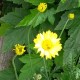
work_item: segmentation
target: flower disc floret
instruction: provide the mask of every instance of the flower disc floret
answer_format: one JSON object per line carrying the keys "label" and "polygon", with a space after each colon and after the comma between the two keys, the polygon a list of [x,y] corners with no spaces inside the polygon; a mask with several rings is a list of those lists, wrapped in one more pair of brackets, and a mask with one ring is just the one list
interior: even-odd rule
{"label": "flower disc floret", "polygon": [[15,49],[13,49],[17,55],[21,55],[27,50],[23,49],[26,47],[19,44],[16,44],[15,47]]}
{"label": "flower disc floret", "polygon": [[44,12],[46,10],[47,6],[47,4],[45,3],[41,3],[39,4],[37,9],[39,10],[37,11]]}
{"label": "flower disc floret", "polygon": [[57,34],[52,32],[49,30],[48,31],[41,33],[43,34],[39,33],[34,40],[35,45],[34,49],[35,47],[39,53],[40,51],[40,56],[42,57],[46,57],[46,59],[52,59],[52,56],[54,59],[57,54],[58,56],[58,52],[61,51],[62,47],[62,44],[60,42],[60,37],[59,39]]}

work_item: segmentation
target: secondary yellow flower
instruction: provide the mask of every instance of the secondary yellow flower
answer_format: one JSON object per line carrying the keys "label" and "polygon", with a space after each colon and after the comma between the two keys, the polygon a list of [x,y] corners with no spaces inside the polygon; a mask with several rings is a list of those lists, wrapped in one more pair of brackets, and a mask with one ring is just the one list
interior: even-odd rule
{"label": "secondary yellow flower", "polygon": [[39,4],[37,9],[41,12],[44,12],[46,10],[47,6],[47,4],[45,3],[41,3]]}
{"label": "secondary yellow flower", "polygon": [[68,17],[70,20],[74,19],[75,15],[74,17],[74,13],[70,13],[69,15],[68,13]]}
{"label": "secondary yellow flower", "polygon": [[62,47],[62,44],[60,42],[60,37],[59,39],[57,34],[52,32],[49,30],[45,32],[44,31],[41,35],[41,33],[37,35],[38,36],[34,39],[35,47],[34,48],[38,49],[38,52],[40,52],[40,56],[43,57],[44,57],[45,55],[46,59],[51,59],[53,57],[54,59],[57,54],[58,56],[58,51],[61,51]]}
{"label": "secondary yellow flower", "polygon": [[15,49],[12,49],[16,51],[14,52],[18,55],[22,55],[26,50],[24,48],[26,47],[19,44],[16,44],[15,47]]}

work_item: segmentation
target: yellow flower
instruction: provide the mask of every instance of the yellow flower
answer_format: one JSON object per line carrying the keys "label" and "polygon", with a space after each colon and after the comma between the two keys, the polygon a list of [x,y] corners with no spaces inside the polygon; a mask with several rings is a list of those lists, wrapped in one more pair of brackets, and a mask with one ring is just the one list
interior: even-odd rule
{"label": "yellow flower", "polygon": [[70,20],[74,19],[75,15],[74,17],[74,13],[70,13],[69,15],[68,13],[68,17]]}
{"label": "yellow flower", "polygon": [[58,50],[59,52],[62,48],[62,44],[60,42],[60,37],[59,39],[57,34],[52,32],[49,30],[45,32],[44,31],[41,35],[41,33],[37,35],[38,36],[34,39],[35,47],[34,48],[38,49],[38,52],[40,52],[40,56],[43,57],[45,56],[47,60],[48,59],[52,59],[52,56],[54,59],[57,54],[58,56]]}
{"label": "yellow flower", "polygon": [[47,6],[47,4],[45,3],[41,3],[39,4],[37,9],[41,12],[44,12],[46,10]]}
{"label": "yellow flower", "polygon": [[24,48],[26,47],[19,44],[16,44],[15,47],[15,49],[12,49],[16,51],[14,52],[18,55],[22,55],[26,50]]}

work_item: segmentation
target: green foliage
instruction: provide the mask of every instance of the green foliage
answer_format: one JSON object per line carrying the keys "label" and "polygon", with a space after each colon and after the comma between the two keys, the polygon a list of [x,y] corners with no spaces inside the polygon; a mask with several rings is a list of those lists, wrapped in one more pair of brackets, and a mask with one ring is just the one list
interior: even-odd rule
{"label": "green foliage", "polygon": [[[37,12],[39,11],[35,9],[33,10],[31,10],[31,14],[25,17],[17,26],[30,26],[30,25],[34,27],[35,27],[42,23],[48,18],[49,22],[52,24],[53,24],[55,19],[53,15],[54,13],[55,15],[55,11],[54,8],[51,8],[51,9],[47,11],[44,13]],[[51,16],[50,17],[50,15],[51,15]]]}
{"label": "green foliage", "polygon": [[15,80],[15,77],[14,72],[11,68],[7,68],[9,69],[6,69],[2,71],[0,71],[0,80]]}
{"label": "green foliage", "polygon": [[13,12],[8,13],[8,14],[3,16],[3,17],[0,18],[0,21],[3,22],[7,23],[13,26],[17,25],[22,18],[26,15],[28,14],[28,10],[27,12],[26,9],[20,8],[15,8],[15,11]]}
{"label": "green foliage", "polygon": [[[67,66],[69,66],[69,68],[73,67],[77,63],[75,62],[77,58],[74,57],[78,57],[80,55],[79,52],[80,52],[80,47],[79,47],[79,44],[80,42],[79,42],[79,39],[80,39],[79,35],[80,35],[80,31],[79,31],[80,26],[77,26],[76,29],[74,31],[72,31],[74,27],[72,29],[70,29],[69,34],[70,35],[70,38],[66,42],[64,48],[65,51],[64,53],[65,54],[63,59],[65,59],[63,60],[64,61],[64,65],[66,65],[67,64]],[[76,36],[75,38],[74,36]],[[74,60],[74,59],[76,59]],[[71,43],[71,44],[70,44]],[[68,65],[69,64],[69,65]]]}
{"label": "green foliage", "polygon": [[66,0],[61,0],[62,3],[66,2]]}
{"label": "green foliage", "polygon": [[[21,70],[21,73],[19,77],[19,80],[23,80],[24,78],[24,80],[28,79],[32,79],[35,73],[39,73],[40,75],[40,73],[45,71],[44,64],[44,62],[42,58],[39,57],[41,56],[34,54],[29,54],[27,55],[26,55],[20,58],[20,60],[22,63],[26,63],[25,64]],[[50,60],[46,60],[46,64],[48,65],[46,65],[48,70],[50,70],[50,68],[52,65],[52,61]],[[30,58],[30,56],[31,56],[31,57]],[[24,76],[24,74],[25,74],[25,75]]]}
{"label": "green foliage", "polygon": [[6,0],[9,1],[13,1],[13,3],[20,4],[21,4],[25,1],[21,0]]}
{"label": "green foliage", "polygon": [[[13,48],[15,44],[20,43],[18,44],[23,44],[27,45],[28,43],[28,34],[29,30],[28,32],[29,28],[30,27],[25,27],[21,28],[13,28],[9,30],[8,31],[7,33],[4,37],[4,41],[2,51],[5,52],[6,52]],[[37,31],[33,29],[30,34],[31,35],[30,38],[31,36],[30,42],[32,42],[35,35],[35,34]],[[33,33],[34,35],[32,35]],[[7,43],[7,44],[6,45],[6,43]]]}
{"label": "green foliage", "polygon": [[[24,55],[17,57],[16,58],[15,62],[17,71],[18,71],[19,80],[33,80],[34,74],[40,74],[42,75],[42,79],[40,80],[48,80],[47,75],[47,73],[50,78],[50,80],[80,80],[80,0],[4,0],[4,3],[7,5],[3,5],[2,13],[5,15],[0,18],[0,36],[3,36],[4,40],[4,42],[2,48],[3,54],[4,52],[6,53],[11,50],[13,49],[15,44],[21,44],[26,46],[26,51]],[[45,69],[43,58],[41,58],[39,54],[40,53],[36,54],[38,52],[34,49],[34,45],[33,40],[37,34],[48,30],[50,30],[57,33],[59,36],[62,30],[63,32],[61,36],[62,50],[63,51],[59,52],[59,56],[56,56],[55,59],[49,60],[45,60],[47,72]],[[7,70],[0,71],[0,80],[16,80],[15,77],[13,70],[9,69],[5,69]],[[37,6],[42,2],[43,4],[43,2],[47,3],[48,6],[46,10],[42,13],[37,10]],[[68,19],[68,14],[70,13],[74,13],[75,16],[73,20],[69,20],[64,29],[64,26],[65,24]],[[8,5],[9,2],[9,7],[5,7]],[[19,61],[18,59],[19,57]]]}
{"label": "green foliage", "polygon": [[55,29],[56,30],[62,30],[63,26],[66,22],[67,18],[68,20],[68,15],[70,12],[75,14],[75,18],[74,19],[69,21],[66,26],[66,29],[73,28],[71,27],[79,26],[80,25],[79,22],[80,24],[79,15],[80,14],[79,9],[75,9],[77,10],[66,11],[66,13],[64,13],[61,17],[61,19]]}
{"label": "green foliage", "polygon": [[[62,1],[60,2],[58,7],[57,8],[57,12],[64,11],[65,10],[69,10],[75,8],[80,7],[79,4],[79,0],[73,0],[75,1],[72,0],[68,1],[70,0],[66,0],[63,4]],[[65,5],[66,5],[66,6],[65,7]]]}
{"label": "green foliage", "polygon": [[0,27],[0,36],[4,35],[6,31],[10,28],[10,25],[5,23],[2,23]]}
{"label": "green foliage", "polygon": [[37,5],[42,2],[49,3],[53,3],[55,1],[53,0],[33,0],[35,1],[31,0],[24,0],[24,1],[34,4],[32,5]]}

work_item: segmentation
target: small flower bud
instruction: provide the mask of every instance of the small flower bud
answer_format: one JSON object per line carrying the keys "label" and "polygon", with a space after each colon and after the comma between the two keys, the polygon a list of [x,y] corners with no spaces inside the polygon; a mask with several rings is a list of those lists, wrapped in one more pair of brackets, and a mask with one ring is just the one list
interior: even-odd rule
{"label": "small flower bud", "polygon": [[46,10],[47,6],[47,4],[45,3],[41,3],[39,4],[37,9],[39,10],[37,11],[44,12]]}
{"label": "small flower bud", "polygon": [[68,15],[68,19],[72,20],[73,18],[74,20],[74,13],[69,13]]}

